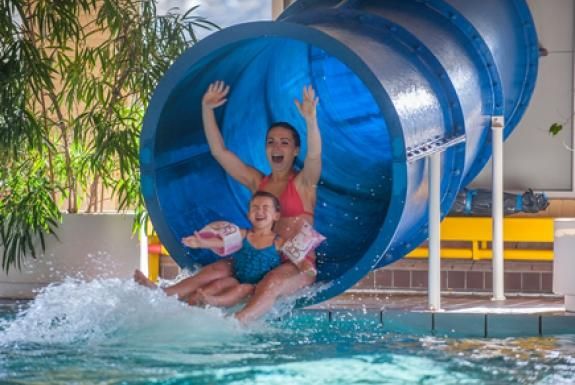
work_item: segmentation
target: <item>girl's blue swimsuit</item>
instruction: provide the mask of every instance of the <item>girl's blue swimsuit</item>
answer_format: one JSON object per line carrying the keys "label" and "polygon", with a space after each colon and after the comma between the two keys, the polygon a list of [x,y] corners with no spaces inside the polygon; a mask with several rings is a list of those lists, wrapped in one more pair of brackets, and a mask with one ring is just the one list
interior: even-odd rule
{"label": "girl's blue swimsuit", "polygon": [[243,241],[242,248],[233,255],[233,267],[235,276],[240,283],[256,284],[271,270],[280,265],[281,260],[280,255],[276,249],[275,243],[263,249],[256,249],[248,241],[246,236]]}

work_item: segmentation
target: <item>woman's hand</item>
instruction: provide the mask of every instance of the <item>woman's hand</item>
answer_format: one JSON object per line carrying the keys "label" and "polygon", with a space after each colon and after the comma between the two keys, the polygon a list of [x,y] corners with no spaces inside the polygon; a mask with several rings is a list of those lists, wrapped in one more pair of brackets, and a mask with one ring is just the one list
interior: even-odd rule
{"label": "woman's hand", "polygon": [[222,81],[216,81],[209,86],[203,97],[202,102],[202,106],[210,109],[214,109],[226,103],[227,99],[226,97],[229,93],[230,87]]}
{"label": "woman's hand", "polygon": [[297,99],[295,99],[295,103],[299,111],[306,121],[316,120],[316,109],[319,99],[316,97],[315,92],[311,85],[303,87],[303,101],[301,102]]}

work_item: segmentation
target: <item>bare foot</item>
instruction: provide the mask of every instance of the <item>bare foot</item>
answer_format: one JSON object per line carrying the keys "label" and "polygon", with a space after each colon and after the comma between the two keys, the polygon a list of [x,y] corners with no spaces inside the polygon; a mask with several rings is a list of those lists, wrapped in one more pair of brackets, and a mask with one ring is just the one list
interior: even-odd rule
{"label": "bare foot", "polygon": [[217,300],[215,298],[217,297],[210,295],[206,294],[202,289],[198,289],[197,292],[197,303],[201,305],[205,305],[218,306]]}
{"label": "bare foot", "polygon": [[202,304],[200,298],[200,296],[197,291],[188,297],[187,303],[191,306],[201,306]]}
{"label": "bare foot", "polygon": [[157,285],[153,282],[143,273],[138,269],[137,268],[134,272],[133,278],[135,282],[141,285],[149,288],[156,289]]}
{"label": "bare foot", "polygon": [[243,327],[247,327],[253,320],[246,316],[245,317],[241,311],[239,312],[234,314],[233,316],[240,325],[241,326]]}

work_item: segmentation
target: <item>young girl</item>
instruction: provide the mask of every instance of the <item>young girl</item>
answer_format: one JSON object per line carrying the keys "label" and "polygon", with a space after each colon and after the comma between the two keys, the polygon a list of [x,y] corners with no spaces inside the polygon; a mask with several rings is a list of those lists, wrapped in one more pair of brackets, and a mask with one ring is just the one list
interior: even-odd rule
{"label": "young girl", "polygon": [[[280,219],[280,207],[279,200],[270,192],[257,191],[250,200],[248,218],[252,225],[252,229],[241,229],[240,233],[243,240],[241,248],[232,255],[231,260],[233,272],[233,276],[214,280],[212,284],[220,288],[215,295],[209,294],[215,290],[198,290],[198,296],[192,302],[198,302],[215,306],[229,307],[237,304],[247,297],[252,294],[256,284],[270,271],[278,266],[281,262],[279,250],[283,242],[273,230],[273,226]],[[182,239],[183,244],[191,248],[204,248],[215,249],[224,247],[224,241],[220,238],[205,238],[197,231],[192,235]],[[157,287],[147,280],[135,279],[140,283],[150,287]],[[179,294],[176,292],[172,293],[173,287],[163,289],[168,294]]]}
{"label": "young girl", "polygon": [[[241,249],[234,253],[232,257],[233,279],[236,281],[231,284],[229,278],[223,278],[228,280],[228,288],[216,295],[211,295],[199,289],[200,302],[211,305],[227,307],[235,305],[252,294],[256,284],[271,270],[279,266],[281,259],[279,250],[283,242],[273,230],[273,225],[280,219],[280,206],[279,201],[273,194],[259,191],[255,193],[250,201],[248,215],[252,228],[240,230],[243,240]],[[191,248],[212,248],[223,247],[223,240],[216,238],[204,239],[196,231],[194,235],[184,238],[182,243]]]}

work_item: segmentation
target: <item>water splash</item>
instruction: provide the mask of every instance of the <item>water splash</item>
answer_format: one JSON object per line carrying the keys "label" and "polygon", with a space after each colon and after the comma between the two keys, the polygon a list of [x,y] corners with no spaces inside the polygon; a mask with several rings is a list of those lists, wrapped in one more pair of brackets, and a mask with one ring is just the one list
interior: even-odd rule
{"label": "water splash", "polygon": [[144,288],[131,281],[116,279],[98,279],[89,282],[68,278],[61,283],[48,286],[40,291],[35,300],[12,321],[0,323],[0,346],[15,343],[68,344],[80,343],[85,344],[123,344],[128,343],[133,346],[151,344],[168,344],[172,346],[185,346],[213,344],[228,342],[241,337],[245,334],[233,318],[226,318],[223,312],[218,309],[194,308],[165,295],[162,291]]}
{"label": "water splash", "polygon": [[[308,300],[313,298],[320,292],[330,287],[331,283],[318,282],[310,286],[301,289],[292,295],[281,297],[277,300],[275,305],[263,316],[261,322],[255,324],[259,330],[261,328],[262,324],[268,321],[284,318],[290,314],[294,309],[298,300]],[[253,325],[250,329],[254,329]]]}

